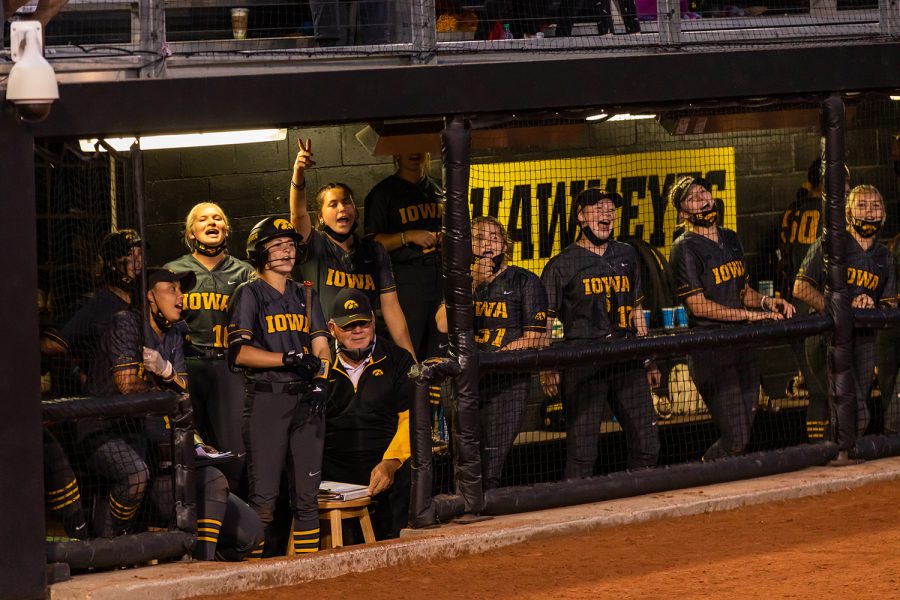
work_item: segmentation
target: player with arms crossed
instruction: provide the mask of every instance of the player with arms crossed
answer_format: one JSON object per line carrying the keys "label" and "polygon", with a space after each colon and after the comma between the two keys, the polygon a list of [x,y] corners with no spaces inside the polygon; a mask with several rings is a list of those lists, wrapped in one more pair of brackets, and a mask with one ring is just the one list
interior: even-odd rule
{"label": "player with arms crossed", "polygon": [[[892,253],[875,239],[887,217],[881,193],[871,185],[859,185],[850,190],[846,204],[847,229],[851,238],[846,246],[847,266],[847,282],[854,309],[872,309],[881,306],[895,306],[897,298],[895,262]],[[835,433],[841,446],[837,464],[849,461],[849,452],[856,437],[865,432],[870,417],[868,403],[875,361],[874,331],[860,328],[854,330],[854,374],[856,386],[856,407],[814,405],[811,399],[807,417],[807,429],[820,427],[824,438],[832,438]],[[825,308],[824,286],[826,276],[822,241],[818,240],[810,249],[799,270],[794,285],[794,296],[807,304],[814,312],[823,313]],[[826,347],[822,336],[813,336],[806,339],[806,352],[813,374],[826,373]],[[834,419],[835,432],[829,431],[830,419]],[[820,379],[819,383],[827,390],[827,381]]]}
{"label": "player with arms crossed", "polygon": [[[718,209],[706,181],[695,177],[685,176],[676,181],[669,193],[669,200],[685,223],[685,233],[673,244],[670,263],[673,267],[677,294],[686,305],[692,327],[709,329],[723,327],[726,323],[791,318],[794,314],[794,307],[784,299],[764,296],[749,286],[742,244],[734,231],[718,226]],[[688,361],[690,373],[717,426],[720,437],[703,455],[704,461],[742,454],[749,440],[758,402],[759,374],[751,352],[745,349],[718,347],[707,351],[693,351]]]}
{"label": "player with arms crossed", "polygon": [[190,291],[185,292],[183,318],[190,330],[190,343],[185,349],[188,378],[196,428],[204,440],[221,451],[231,451],[236,458],[221,467],[232,489],[240,489],[244,472],[244,446],[241,428],[244,400],[243,377],[229,369],[225,359],[227,346],[228,304],[237,286],[248,279],[253,270],[251,265],[227,253],[227,240],[231,232],[229,220],[217,203],[202,202],[195,205],[188,213],[185,224],[184,242],[192,252],[164,265],[166,269],[177,272],[192,272],[197,281]]}
{"label": "player with arms crossed", "polygon": [[265,526],[271,554],[275,534],[272,523],[282,472],[287,462],[293,519],[294,552],[299,553],[316,552],[319,546],[319,529],[317,496],[321,475],[324,428],[323,412],[328,393],[327,382],[330,355],[324,318],[315,292],[290,279],[301,239],[287,218],[268,217],[254,226],[247,239],[247,256],[256,269],[256,276],[235,291],[230,308],[228,361],[231,365],[243,368],[247,380],[244,425],[249,484],[249,502]]}
{"label": "player with arms crossed", "polygon": [[434,316],[443,299],[440,247],[440,236],[444,206],[439,184],[426,175],[429,156],[426,152],[395,155],[397,171],[374,186],[364,200],[365,230],[390,253],[399,301],[407,321],[415,356],[421,359],[439,354],[438,343],[441,338],[434,321]]}
{"label": "player with arms crossed", "polygon": [[[562,320],[566,343],[594,345],[601,340],[647,335],[641,307],[642,294],[639,259],[633,247],[611,239],[615,227],[616,209],[622,205],[621,195],[590,187],[578,194],[573,201],[581,236],[548,263],[541,275],[548,297],[547,331],[548,335],[556,318]],[[649,387],[658,385],[660,374],[653,361],[632,360],[605,366],[587,364],[567,368],[562,376],[563,399],[566,413],[567,449],[566,478],[582,478],[592,476],[598,450],[598,438],[605,405],[609,402],[625,433],[628,451],[627,468],[634,469],[656,465],[659,449],[657,425]],[[556,372],[542,373],[542,387],[548,396],[557,396],[560,375]]]}

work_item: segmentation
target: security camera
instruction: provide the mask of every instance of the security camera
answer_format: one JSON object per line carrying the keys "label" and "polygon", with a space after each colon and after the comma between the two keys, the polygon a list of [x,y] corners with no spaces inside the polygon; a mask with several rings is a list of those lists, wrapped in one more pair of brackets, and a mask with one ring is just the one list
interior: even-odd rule
{"label": "security camera", "polygon": [[6,100],[12,103],[20,119],[26,122],[39,122],[49,115],[52,103],[59,98],[58,87],[54,71],[43,56],[41,24],[37,21],[14,21],[10,25],[11,58],[15,64],[9,72],[6,91]]}

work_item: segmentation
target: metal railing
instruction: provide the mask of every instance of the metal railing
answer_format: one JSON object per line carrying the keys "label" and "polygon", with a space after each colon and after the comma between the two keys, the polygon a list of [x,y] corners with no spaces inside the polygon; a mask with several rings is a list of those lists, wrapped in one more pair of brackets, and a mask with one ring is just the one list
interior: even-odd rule
{"label": "metal railing", "polygon": [[[63,64],[57,73],[135,69],[138,77],[164,77],[167,69],[190,65],[256,64],[292,60],[391,58],[414,63],[461,60],[461,56],[501,53],[530,59],[540,54],[583,53],[597,50],[625,52],[655,51],[661,48],[689,50],[708,46],[778,44],[814,44],[837,39],[900,38],[900,0],[877,0],[877,7],[848,10],[838,6],[837,0],[812,0],[805,11],[748,12],[748,16],[723,16],[721,11],[699,19],[695,13],[683,15],[679,0],[655,0],[656,15],[638,14],[640,30],[632,35],[599,35],[596,15],[576,17],[570,36],[556,37],[555,15],[543,16],[541,32],[523,39],[476,39],[473,22],[467,22],[463,30],[437,31],[435,0],[409,0],[391,5],[406,9],[392,16],[395,22],[386,24],[398,40],[379,44],[334,46],[320,43],[309,5],[272,0],[72,0],[46,29],[47,58]],[[232,39],[230,11],[237,4],[250,10],[250,30],[247,39]],[[613,2],[609,18],[615,34],[625,33],[621,12]],[[362,16],[355,22],[347,27],[360,27]],[[294,11],[287,18],[278,11]],[[497,24],[509,19],[500,14]]]}

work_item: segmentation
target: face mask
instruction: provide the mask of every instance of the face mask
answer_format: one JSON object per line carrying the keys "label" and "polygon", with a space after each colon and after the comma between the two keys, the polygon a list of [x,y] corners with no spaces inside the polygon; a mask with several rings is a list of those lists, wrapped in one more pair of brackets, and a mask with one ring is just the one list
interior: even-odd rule
{"label": "face mask", "polygon": [[325,223],[322,228],[325,233],[340,243],[342,243],[351,237],[354,233],[358,227],[358,223],[354,222],[350,229],[348,233],[344,234],[340,234],[336,232]]}
{"label": "face mask", "polygon": [[609,236],[604,239],[599,238],[592,230],[589,226],[583,225],[581,228],[581,232],[589,241],[598,246],[602,246],[606,244],[609,240]]}
{"label": "face mask", "polygon": [[687,213],[687,219],[691,224],[699,226],[712,226],[716,224],[718,216],[718,211],[716,207],[697,213]]}
{"label": "face mask", "polygon": [[[172,327],[173,323],[167,319],[159,309],[157,304],[156,308],[152,306],[150,308],[151,316],[160,330],[164,332]],[[157,303],[155,296],[152,292],[155,306]]]}
{"label": "face mask", "polygon": [[[492,264],[492,268],[491,270],[492,274],[496,274],[502,266],[505,258],[505,253],[501,253],[491,257]],[[472,266],[474,266],[477,260],[484,258],[484,256],[478,256],[473,254],[472,259]]]}
{"label": "face mask", "polygon": [[344,356],[346,358],[355,362],[359,362],[370,356],[373,350],[375,343],[375,337],[373,334],[373,338],[369,345],[363,348],[355,349],[350,349],[346,348],[341,344],[336,341],[335,343],[337,352]]}
{"label": "face mask", "polygon": [[863,238],[871,238],[877,235],[881,228],[882,224],[880,220],[876,220],[872,221],[851,217],[850,223],[854,230]]}
{"label": "face mask", "polygon": [[225,241],[216,246],[209,246],[195,239],[194,242],[194,247],[195,251],[202,255],[210,257],[214,257],[219,255],[227,249],[227,245]]}

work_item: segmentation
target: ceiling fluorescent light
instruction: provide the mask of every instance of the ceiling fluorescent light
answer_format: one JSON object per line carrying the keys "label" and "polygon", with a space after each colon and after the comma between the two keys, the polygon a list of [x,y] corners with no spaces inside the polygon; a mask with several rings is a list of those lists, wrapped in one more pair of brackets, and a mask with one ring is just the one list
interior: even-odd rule
{"label": "ceiling fluorescent light", "polygon": [[[256,130],[230,131],[182,134],[145,136],[139,137],[140,147],[143,151],[152,150],[225,145],[280,141],[286,139],[287,129],[260,129]],[[105,142],[119,152],[128,152],[135,141],[134,136],[124,138],[104,138]],[[98,144],[98,139],[79,139],[79,144],[83,152],[105,151]]]}
{"label": "ceiling fluorescent light", "polygon": [[598,121],[607,119],[610,116],[606,113],[598,113],[593,115],[586,117],[585,121]]}
{"label": "ceiling fluorescent light", "polygon": [[892,95],[888,97],[893,101],[900,101],[900,95]]}
{"label": "ceiling fluorescent light", "polygon": [[609,121],[622,121],[637,120],[652,119],[656,118],[656,114],[635,114],[624,113],[620,114],[616,114],[609,118]]}

